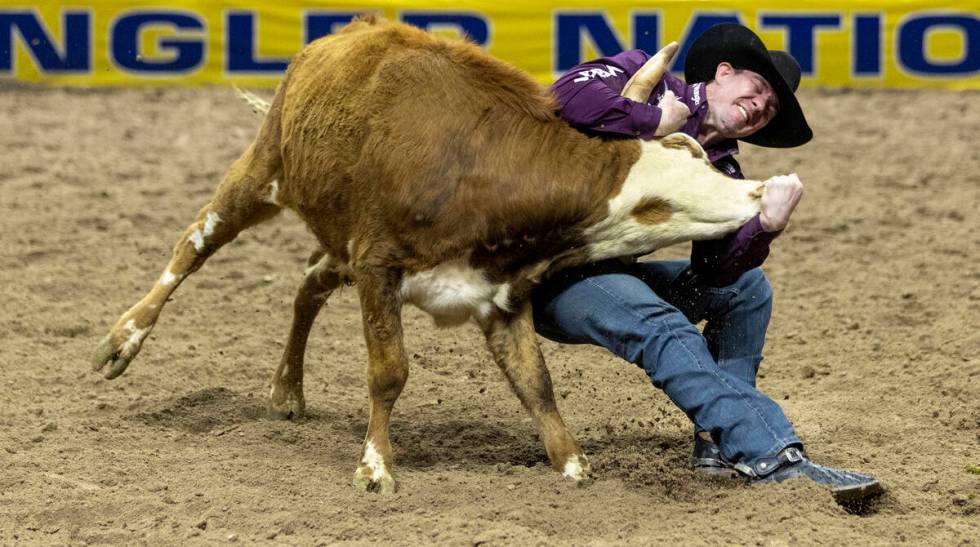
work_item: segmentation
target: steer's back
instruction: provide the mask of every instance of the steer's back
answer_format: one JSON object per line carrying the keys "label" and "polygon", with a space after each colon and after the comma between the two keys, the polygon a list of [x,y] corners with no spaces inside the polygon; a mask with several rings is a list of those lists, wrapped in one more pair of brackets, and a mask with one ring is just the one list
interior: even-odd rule
{"label": "steer's back", "polygon": [[285,178],[279,197],[283,204],[300,212],[321,239],[346,245],[352,224],[374,222],[369,228],[402,238],[415,255],[429,255],[433,262],[452,255],[479,241],[488,244],[564,225],[581,224],[614,189],[614,181],[623,179],[639,153],[637,142],[606,142],[584,136],[556,118],[554,99],[525,73],[491,57],[471,43],[441,38],[406,25],[383,22],[356,22],[340,33],[311,43],[292,63],[282,86],[281,133]]}

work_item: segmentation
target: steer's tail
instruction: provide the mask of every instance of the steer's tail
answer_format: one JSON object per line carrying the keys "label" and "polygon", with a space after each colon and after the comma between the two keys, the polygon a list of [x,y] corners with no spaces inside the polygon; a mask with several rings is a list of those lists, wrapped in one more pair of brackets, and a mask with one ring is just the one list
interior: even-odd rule
{"label": "steer's tail", "polygon": [[247,103],[255,113],[263,116],[267,114],[271,107],[271,102],[267,101],[248,91],[240,88],[236,85],[232,84],[241,99]]}

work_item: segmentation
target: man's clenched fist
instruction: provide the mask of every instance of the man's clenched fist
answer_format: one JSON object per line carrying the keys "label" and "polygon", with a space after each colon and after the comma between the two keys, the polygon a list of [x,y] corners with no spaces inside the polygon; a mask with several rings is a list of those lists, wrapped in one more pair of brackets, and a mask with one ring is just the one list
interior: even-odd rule
{"label": "man's clenched fist", "polygon": [[760,219],[763,229],[769,232],[778,231],[784,229],[788,223],[791,214],[803,195],[803,186],[796,173],[788,175],[771,177],[765,183],[761,204]]}
{"label": "man's clenched fist", "polygon": [[671,91],[667,90],[657,105],[661,110],[661,118],[654,136],[661,137],[667,135],[676,131],[682,127],[687,120],[691,113],[688,107]]}

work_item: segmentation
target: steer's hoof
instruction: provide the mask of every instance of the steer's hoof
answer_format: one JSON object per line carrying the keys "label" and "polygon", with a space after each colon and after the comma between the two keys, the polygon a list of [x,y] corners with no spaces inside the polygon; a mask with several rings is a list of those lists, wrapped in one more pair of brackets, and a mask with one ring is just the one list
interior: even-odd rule
{"label": "steer's hoof", "polygon": [[271,420],[281,420],[300,419],[305,416],[305,402],[301,396],[289,396],[280,402],[276,402],[277,397],[274,392],[267,407],[267,417]]}
{"label": "steer's hoof", "polygon": [[360,465],[356,471],[353,480],[353,484],[361,490],[367,492],[379,493],[383,495],[387,495],[394,494],[397,488],[396,482],[390,474],[385,470],[372,469],[365,465]]}
{"label": "steer's hoof", "polygon": [[562,475],[575,481],[578,486],[586,486],[592,482],[591,471],[591,466],[587,458],[583,455],[571,455],[566,461],[562,469]]}
{"label": "steer's hoof", "polygon": [[105,368],[106,364],[111,366],[104,372],[105,379],[114,379],[124,372],[135,355],[124,355],[125,345],[113,344],[111,335],[107,335],[100,343],[96,350],[92,363],[92,367],[94,371],[98,372]]}

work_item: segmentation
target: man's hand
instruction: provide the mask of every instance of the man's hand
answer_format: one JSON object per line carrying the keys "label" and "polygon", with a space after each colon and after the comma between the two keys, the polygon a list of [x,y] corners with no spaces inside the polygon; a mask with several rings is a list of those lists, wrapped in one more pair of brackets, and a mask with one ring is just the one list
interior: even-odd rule
{"label": "man's hand", "polygon": [[[644,64],[630,79],[623,88],[621,95],[634,101],[644,103],[648,101],[654,88],[661,80],[679,47],[678,42],[671,42],[656,54],[648,59]],[[668,89],[657,105],[662,111],[660,122],[653,136],[661,137],[677,131],[684,124],[691,113],[687,106],[681,101]]]}
{"label": "man's hand", "polygon": [[657,105],[662,110],[660,122],[654,134],[658,138],[674,132],[684,125],[691,113],[688,107],[668,89]]}
{"label": "man's hand", "polygon": [[760,220],[764,230],[768,232],[778,231],[784,229],[788,223],[791,214],[803,195],[803,186],[796,173],[789,175],[772,177],[765,182],[761,204]]}

